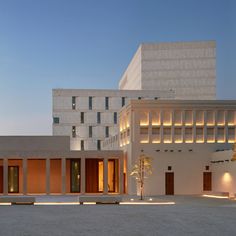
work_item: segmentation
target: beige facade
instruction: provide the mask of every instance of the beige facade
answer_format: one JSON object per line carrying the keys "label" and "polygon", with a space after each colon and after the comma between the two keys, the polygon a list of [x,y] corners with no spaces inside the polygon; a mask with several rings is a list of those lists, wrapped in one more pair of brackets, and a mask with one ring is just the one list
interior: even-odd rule
{"label": "beige facade", "polygon": [[197,99],[202,100],[216,99],[216,62],[215,41],[201,41],[197,42],[187,42],[165,43],[147,43],[141,44],[124,73],[119,83],[119,89],[144,90],[154,90],[158,89],[163,90],[173,90],[176,94],[176,99],[186,99],[193,100]]}
{"label": "beige facade", "polygon": [[36,195],[43,194],[73,194],[98,193],[102,194],[115,193],[124,193],[123,176],[124,168],[123,155],[122,151],[70,151],[70,137],[54,136],[0,136],[0,195],[22,194],[27,195],[31,194]]}
{"label": "beige facade", "polygon": [[[200,194],[204,192],[203,183],[203,178],[204,172],[211,172],[211,155],[218,150],[224,150],[231,149],[236,140],[235,132],[236,122],[236,101],[136,101],[132,100],[129,105],[122,109],[120,115],[120,146],[127,157],[127,172],[130,172],[137,158],[142,154],[152,157],[153,161],[153,174],[150,178],[146,180],[146,194],[151,195],[166,194],[166,177],[167,173],[173,173],[174,177],[174,194]],[[128,194],[136,194],[136,185],[134,179],[128,177]]]}
{"label": "beige facade", "polygon": [[130,99],[174,99],[175,94],[171,91],[146,91],[142,90],[134,91],[107,90],[73,89],[55,89],[53,92],[53,117],[54,121],[53,126],[53,135],[58,136],[71,136],[70,144],[71,150],[97,150],[102,149],[102,142],[104,139],[118,134],[118,128],[119,124],[118,115],[120,109],[128,103]]}

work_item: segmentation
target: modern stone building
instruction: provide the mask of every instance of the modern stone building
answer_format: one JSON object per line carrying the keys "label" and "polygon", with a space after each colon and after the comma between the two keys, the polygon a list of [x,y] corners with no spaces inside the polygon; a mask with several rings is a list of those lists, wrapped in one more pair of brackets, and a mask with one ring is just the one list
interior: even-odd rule
{"label": "modern stone building", "polygon": [[150,196],[162,194],[183,194],[226,193],[232,196],[236,195],[236,150],[232,150],[236,142],[236,101],[224,101],[215,99],[215,42],[211,41],[207,42],[195,42],[148,44],[141,45],[124,74],[120,82],[120,90],[58,89],[53,89],[53,136],[0,137],[0,194],[7,195],[24,194],[124,194],[135,195],[139,192],[134,178],[130,176],[131,171],[138,159],[143,154],[152,158],[152,165],[153,173],[145,182],[145,194]]}
{"label": "modern stone building", "polygon": [[128,103],[130,99],[174,99],[175,95],[173,91],[164,91],[154,90],[156,91],[134,90],[108,90],[76,89],[53,89],[53,135],[57,136],[59,135],[66,136],[70,136],[71,150],[98,150],[102,149],[102,141],[106,138],[113,136],[118,133],[118,126],[119,122],[118,118],[119,110]]}
{"label": "modern stone building", "polygon": [[56,136],[0,136],[0,194],[9,195],[21,194],[28,195],[46,194],[50,195],[67,194],[104,193],[102,194],[115,193],[124,193],[123,184],[123,155],[122,151],[70,151],[70,137]]}
{"label": "modern stone building", "polygon": [[142,90],[157,90],[155,89],[167,90],[171,89],[175,91],[176,95],[176,99],[184,99],[193,100],[198,99],[203,100],[216,99],[216,70],[215,66],[216,62],[215,41],[201,41],[199,42],[187,42],[165,43],[147,43],[141,44],[123,75],[119,83],[119,89]]}
{"label": "modern stone building", "polygon": [[[146,188],[145,190],[147,195],[171,194],[200,194],[206,192],[220,192],[224,186],[224,192],[227,192],[224,185],[212,182],[218,174],[215,165],[212,161],[213,156],[221,150],[232,150],[232,144],[236,142],[236,101],[189,101],[185,100],[181,101],[143,101],[133,100],[125,107],[121,109],[120,116],[120,146],[123,150],[127,167],[127,173],[131,172],[132,168],[141,154],[145,154],[153,159],[153,174],[146,181]],[[135,180],[129,176],[127,179],[127,192],[134,195],[137,192]],[[231,161],[227,164],[231,166]]]}

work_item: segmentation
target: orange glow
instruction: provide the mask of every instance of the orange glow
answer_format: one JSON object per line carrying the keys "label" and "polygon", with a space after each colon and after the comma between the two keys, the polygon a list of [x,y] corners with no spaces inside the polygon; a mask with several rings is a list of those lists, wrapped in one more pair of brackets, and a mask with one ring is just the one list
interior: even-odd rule
{"label": "orange glow", "polygon": [[235,143],[235,140],[228,140],[228,143]]}
{"label": "orange glow", "polygon": [[185,126],[192,126],[194,124],[192,123],[185,123]]}
{"label": "orange glow", "polygon": [[160,126],[160,122],[152,122],[152,126]]}
{"label": "orange glow", "polygon": [[173,125],[178,126],[182,126],[182,123],[176,123]]}
{"label": "orange glow", "polygon": [[214,126],[216,124],[214,123],[207,123],[207,126]]}
{"label": "orange glow", "polygon": [[217,140],[217,143],[225,143],[225,140]]}
{"label": "orange glow", "polygon": [[215,143],[215,140],[207,140],[207,143]]}
{"label": "orange glow", "polygon": [[183,140],[175,140],[175,143],[183,143]]}
{"label": "orange glow", "polygon": [[103,189],[103,170],[104,168],[103,161],[99,161],[98,166],[98,179],[99,191],[101,191],[102,193]]}
{"label": "orange glow", "polygon": [[218,126],[224,126],[226,124],[224,123],[217,123]]}
{"label": "orange glow", "polygon": [[228,123],[228,126],[234,126],[236,124],[234,123]]}
{"label": "orange glow", "polygon": [[196,140],[196,143],[204,143],[204,140],[200,139],[202,140]]}
{"label": "orange glow", "polygon": [[185,143],[193,143],[193,140],[185,140]]}
{"label": "orange glow", "polygon": [[149,141],[147,140],[141,140],[140,143],[149,143]]}
{"label": "orange glow", "polygon": [[160,140],[153,140],[152,143],[160,143]]}
{"label": "orange glow", "polygon": [[203,126],[205,124],[202,122],[198,122],[200,123],[196,123],[196,126]]}
{"label": "orange glow", "polygon": [[225,172],[223,176],[223,181],[224,183],[228,183],[232,181],[232,177],[229,172]]}
{"label": "orange glow", "polygon": [[172,141],[170,140],[164,140],[164,143],[172,143]]}
{"label": "orange glow", "polygon": [[165,126],[171,126],[173,124],[171,123],[167,122],[169,123],[165,122],[162,124]]}
{"label": "orange glow", "polygon": [[147,126],[150,125],[146,122],[140,122],[140,126]]}

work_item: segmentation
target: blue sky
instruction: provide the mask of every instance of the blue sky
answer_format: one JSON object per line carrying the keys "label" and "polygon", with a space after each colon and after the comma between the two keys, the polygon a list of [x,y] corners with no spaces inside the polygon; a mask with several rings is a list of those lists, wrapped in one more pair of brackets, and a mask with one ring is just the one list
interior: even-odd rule
{"label": "blue sky", "polygon": [[217,40],[217,98],[222,99],[236,99],[236,25],[236,1],[230,0],[112,0],[0,0],[0,135],[10,135],[51,134],[52,113],[51,88],[107,88],[116,89],[120,78],[138,46],[142,42],[164,42],[202,40]]}

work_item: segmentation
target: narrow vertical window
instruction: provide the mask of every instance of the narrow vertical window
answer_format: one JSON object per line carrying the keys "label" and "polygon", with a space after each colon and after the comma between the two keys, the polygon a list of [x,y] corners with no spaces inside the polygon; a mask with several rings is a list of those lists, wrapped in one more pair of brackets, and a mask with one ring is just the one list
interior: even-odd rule
{"label": "narrow vertical window", "polygon": [[92,110],[92,97],[90,95],[89,100],[89,110]]}
{"label": "narrow vertical window", "polygon": [[97,140],[97,150],[101,150],[101,140]]}
{"label": "narrow vertical window", "polygon": [[53,117],[53,123],[55,124],[59,124],[59,120],[60,122],[59,117]]}
{"label": "narrow vertical window", "polygon": [[81,112],[80,116],[81,122],[82,125],[84,122],[84,112]]}
{"label": "narrow vertical window", "polygon": [[125,106],[125,97],[122,97],[122,107]]}
{"label": "narrow vertical window", "polygon": [[99,112],[97,112],[97,123],[100,124],[101,122],[101,113]]}
{"label": "narrow vertical window", "polygon": [[117,112],[114,112],[114,124],[117,124]]}
{"label": "narrow vertical window", "polygon": [[80,192],[80,159],[73,159],[69,161],[71,162],[70,165],[70,175],[71,175],[70,177],[71,181],[70,181],[71,183],[70,184],[71,192],[74,193]]}
{"label": "narrow vertical window", "polygon": [[92,126],[89,126],[89,138],[93,137],[92,136]]}
{"label": "narrow vertical window", "polygon": [[106,138],[109,137],[109,127],[107,125],[105,128],[105,134]]}
{"label": "narrow vertical window", "polygon": [[84,140],[81,140],[80,142],[81,150],[84,150]]}
{"label": "narrow vertical window", "polygon": [[76,126],[72,126],[72,137],[75,138],[76,136]]}
{"label": "narrow vertical window", "polygon": [[108,110],[109,108],[109,97],[105,97],[105,109]]}
{"label": "narrow vertical window", "polygon": [[76,108],[76,97],[74,95],[72,98],[72,109],[75,110]]}

